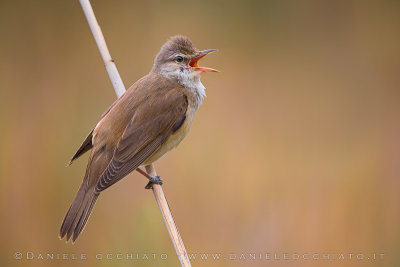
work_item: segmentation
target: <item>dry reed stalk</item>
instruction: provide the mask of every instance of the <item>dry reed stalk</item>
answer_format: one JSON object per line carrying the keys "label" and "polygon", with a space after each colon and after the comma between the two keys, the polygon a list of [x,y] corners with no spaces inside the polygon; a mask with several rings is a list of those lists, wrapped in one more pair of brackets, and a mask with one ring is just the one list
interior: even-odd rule
{"label": "dry reed stalk", "polygon": [[[89,0],[79,0],[100,52],[110,79],[114,88],[116,94],[118,98],[124,94],[126,90],[115,64],[111,57],[101,30],[95,16]],[[162,215],[179,260],[182,266],[187,267],[191,266],[185,247],[177,228],[170,210],[161,185],[154,184],[152,190]],[[146,173],[152,176],[157,175],[153,164],[146,166]]]}

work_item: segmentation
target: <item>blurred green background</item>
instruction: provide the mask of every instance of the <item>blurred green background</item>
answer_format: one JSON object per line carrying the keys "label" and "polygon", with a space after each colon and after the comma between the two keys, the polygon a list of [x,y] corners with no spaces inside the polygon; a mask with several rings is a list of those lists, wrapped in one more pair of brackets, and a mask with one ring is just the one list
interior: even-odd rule
{"label": "blurred green background", "polygon": [[[149,71],[160,46],[173,34],[188,35],[199,49],[219,48],[219,52],[207,57],[201,64],[222,70],[220,74],[205,74],[202,80],[207,88],[207,98],[197,114],[190,134],[179,147],[157,162],[156,167],[165,182],[163,187],[189,253],[223,253],[224,260],[192,260],[194,266],[400,266],[400,261],[400,87],[400,1],[107,1],[103,0],[91,2],[113,57],[127,88]],[[135,172],[102,194],[84,231],[74,245],[57,239],[60,224],[83,178],[87,155],[66,169],[66,164],[101,114],[116,98],[97,48],[78,1],[0,1],[0,201],[1,221],[0,266],[178,266],[178,261],[151,191],[143,190],[147,180]],[[282,253],[314,253],[345,254],[345,260],[282,260]],[[140,257],[157,253],[156,260],[116,260],[116,253],[138,253]],[[350,260],[346,253],[364,253],[366,258],[375,253],[385,253],[383,260]],[[249,260],[248,253],[278,253],[281,260]],[[38,254],[66,254],[67,260],[40,260]],[[95,255],[112,253],[113,260],[97,260]],[[79,256],[87,253],[87,260],[71,260],[72,254]],[[13,259],[16,252],[23,252],[23,260]],[[28,260],[26,252],[32,252],[36,259]],[[168,260],[160,260],[160,253],[168,254]],[[229,260],[229,253],[236,255],[237,260]],[[238,259],[243,253],[247,259]]]}

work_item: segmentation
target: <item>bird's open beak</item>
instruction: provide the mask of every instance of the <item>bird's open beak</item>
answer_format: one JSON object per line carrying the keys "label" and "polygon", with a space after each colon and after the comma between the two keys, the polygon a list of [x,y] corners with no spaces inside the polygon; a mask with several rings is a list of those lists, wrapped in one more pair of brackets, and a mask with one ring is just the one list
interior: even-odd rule
{"label": "bird's open beak", "polygon": [[217,51],[216,49],[210,49],[208,50],[204,50],[190,60],[188,64],[190,68],[191,68],[196,71],[211,72],[219,72],[218,70],[206,67],[202,67],[198,66],[197,62],[202,58],[208,54],[212,52]]}

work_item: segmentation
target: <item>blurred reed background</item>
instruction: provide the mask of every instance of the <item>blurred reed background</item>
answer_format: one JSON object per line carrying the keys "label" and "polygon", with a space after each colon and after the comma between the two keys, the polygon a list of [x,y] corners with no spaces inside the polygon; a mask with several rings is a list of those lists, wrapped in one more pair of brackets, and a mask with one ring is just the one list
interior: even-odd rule
{"label": "blurred reed background", "polygon": [[[190,134],[180,146],[156,164],[157,171],[165,180],[164,190],[189,253],[234,253],[238,257],[243,253],[365,253],[385,253],[384,260],[301,260],[192,260],[194,266],[399,266],[400,262],[400,163],[400,34],[400,1],[92,1],[91,2],[112,54],[127,88],[151,69],[153,58],[167,38],[176,34],[187,34],[199,49],[219,48],[219,52],[207,57],[202,64],[222,70],[220,74],[205,74],[202,80],[207,88],[207,97],[196,117]],[[116,98],[89,28],[78,1],[0,1],[0,188],[1,223],[0,266],[177,266],[178,262],[151,191],[143,190],[147,180],[135,172],[102,194],[83,233],[74,245],[57,239],[60,224],[81,182],[85,170],[87,155],[66,169],[65,165],[101,114]],[[53,253],[87,255],[87,260],[67,260],[13,259],[14,252]],[[169,254],[166,260],[95,260],[98,254],[148,253]]]}

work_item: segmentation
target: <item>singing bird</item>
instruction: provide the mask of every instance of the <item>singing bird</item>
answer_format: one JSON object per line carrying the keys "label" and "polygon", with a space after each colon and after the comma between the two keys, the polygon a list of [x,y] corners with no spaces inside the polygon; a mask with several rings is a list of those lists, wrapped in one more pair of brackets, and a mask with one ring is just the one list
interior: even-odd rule
{"label": "singing bird", "polygon": [[[217,50],[213,49],[201,51],[196,49],[188,37],[179,35],[170,38],[161,48],[155,58],[153,66],[150,72],[135,83],[103,113],[95,127],[91,131],[70,161],[70,164],[83,154],[91,149],[84,179],[62,223],[59,235],[61,239],[65,236],[67,241],[72,237],[72,242],[75,241],[85,226],[97,199],[100,193],[136,169],[140,171],[139,167],[151,164],[180,143],[187,134],[191,125],[194,115],[203,101],[205,94],[205,88],[199,79],[203,72],[219,72],[213,68],[202,67],[197,64],[202,57]],[[161,184],[162,180],[158,176],[148,177],[150,181],[146,188],[151,188],[153,183]]]}

